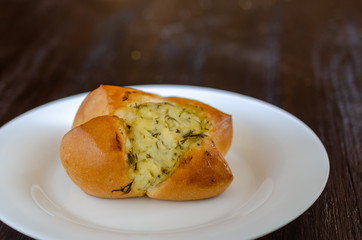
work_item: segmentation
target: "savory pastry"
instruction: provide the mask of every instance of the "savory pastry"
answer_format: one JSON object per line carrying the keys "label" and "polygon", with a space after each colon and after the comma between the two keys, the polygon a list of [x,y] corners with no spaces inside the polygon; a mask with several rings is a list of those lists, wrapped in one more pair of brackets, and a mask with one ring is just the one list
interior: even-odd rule
{"label": "savory pastry", "polygon": [[88,95],[82,103],[75,117],[72,128],[63,138],[60,149],[60,155],[63,166],[73,182],[85,192],[94,196],[106,198],[124,198],[142,196],[146,195],[152,198],[171,200],[190,200],[208,198],[223,193],[232,181],[233,176],[229,167],[224,158],[231,144],[232,136],[232,121],[231,116],[198,101],[174,97],[163,97],[134,89],[102,85]]}

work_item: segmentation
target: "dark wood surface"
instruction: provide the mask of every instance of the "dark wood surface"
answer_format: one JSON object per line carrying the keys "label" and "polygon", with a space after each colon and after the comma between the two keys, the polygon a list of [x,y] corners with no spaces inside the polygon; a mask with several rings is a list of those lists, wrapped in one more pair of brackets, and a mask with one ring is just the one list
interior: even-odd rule
{"label": "dark wood surface", "polygon": [[[330,160],[330,176],[324,192],[311,208],[291,223],[268,235],[263,239],[362,239],[361,221],[362,201],[362,107],[362,0],[242,0],[238,1],[188,0],[181,1],[171,0],[128,1],[124,0],[63,0],[0,0],[0,126],[28,110],[53,100],[94,89],[101,84],[130,85],[141,84],[184,84],[211,87],[237,92],[274,104],[297,116],[316,132],[326,147]],[[0,239],[30,239],[0,221]]]}

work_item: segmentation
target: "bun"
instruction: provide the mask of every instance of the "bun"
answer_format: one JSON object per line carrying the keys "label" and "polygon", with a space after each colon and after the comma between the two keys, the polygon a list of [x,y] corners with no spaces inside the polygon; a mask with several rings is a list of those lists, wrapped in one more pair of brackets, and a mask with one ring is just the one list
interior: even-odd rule
{"label": "bun", "polygon": [[62,163],[67,173],[76,185],[89,195],[105,198],[125,198],[142,196],[146,195],[152,198],[170,200],[191,200],[207,198],[221,194],[232,182],[233,176],[229,167],[224,158],[231,144],[232,136],[232,121],[231,116],[198,101],[174,97],[163,97],[129,88],[102,85],[87,96],[79,108],[74,120],[72,129],[63,137],[60,148],[60,155]]}

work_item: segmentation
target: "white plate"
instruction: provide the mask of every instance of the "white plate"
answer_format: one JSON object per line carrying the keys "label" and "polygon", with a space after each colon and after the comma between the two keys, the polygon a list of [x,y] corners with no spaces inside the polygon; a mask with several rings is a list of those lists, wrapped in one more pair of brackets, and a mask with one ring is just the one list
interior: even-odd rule
{"label": "white plate", "polygon": [[329,169],[328,157],[322,144],[315,134],[304,124],[295,117],[276,107],[261,101],[235,93],[207,88],[171,85],[147,85],[134,87],[167,96],[172,95],[198,99],[232,115],[234,124],[234,137],[231,149],[226,157],[234,174],[234,180],[230,187],[220,196],[206,200],[183,202],[162,201],[145,198],[116,200],[100,199],[86,195],[71,182],[61,165],[58,155],[61,138],[69,129],[75,113],[85,94],[73,96],[40,106],[20,116],[3,126],[0,131],[0,219],[17,230],[37,239],[206,239],[246,239],[259,237],[275,230],[290,222],[309,208],[320,195],[328,179]]}

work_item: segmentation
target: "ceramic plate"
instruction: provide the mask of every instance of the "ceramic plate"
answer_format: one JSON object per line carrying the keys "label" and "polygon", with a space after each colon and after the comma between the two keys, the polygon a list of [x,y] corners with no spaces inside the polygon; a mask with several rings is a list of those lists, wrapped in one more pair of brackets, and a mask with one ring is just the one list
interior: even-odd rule
{"label": "ceramic plate", "polygon": [[87,195],[72,183],[62,167],[59,157],[59,147],[62,137],[69,129],[77,109],[86,94],[78,95],[58,100],[36,108],[16,118],[3,126],[0,130],[0,220],[19,231],[36,239],[208,239],[247,239],[259,237],[271,232],[287,224],[307,210],[317,199],[325,186],[329,172],[329,163],[327,154],[320,140],[306,125],[290,114],[276,107],[261,101],[235,93],[207,88],[171,85],[134,86],[139,89],[167,96],[181,96],[200,100],[232,115],[234,127],[234,139],[230,150],[226,157],[234,175],[234,181],[224,193],[214,198],[196,201],[177,202],[156,200],[145,198],[115,200],[95,198]]}

